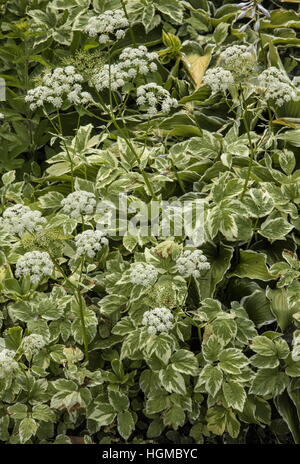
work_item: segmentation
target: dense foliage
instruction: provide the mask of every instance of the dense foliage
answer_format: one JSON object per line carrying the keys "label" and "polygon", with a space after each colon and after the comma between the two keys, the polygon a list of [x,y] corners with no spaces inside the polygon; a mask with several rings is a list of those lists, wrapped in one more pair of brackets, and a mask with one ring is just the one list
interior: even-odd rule
{"label": "dense foliage", "polygon": [[[0,103],[0,201],[0,305],[0,442],[15,443],[300,443],[300,263],[297,251],[300,243],[300,142],[299,31],[300,18],[299,1],[242,2],[197,0],[1,0],[1,76],[6,82],[6,97]],[[126,196],[134,218],[138,201],[203,201],[203,242],[192,247],[190,235],[118,234],[121,224],[105,233],[98,225],[109,224],[111,210],[103,206],[112,204],[118,214],[120,194]]]}

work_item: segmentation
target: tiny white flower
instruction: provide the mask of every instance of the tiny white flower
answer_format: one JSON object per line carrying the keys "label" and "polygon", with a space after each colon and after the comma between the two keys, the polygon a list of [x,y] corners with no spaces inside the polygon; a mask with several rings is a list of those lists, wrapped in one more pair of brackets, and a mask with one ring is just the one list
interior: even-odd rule
{"label": "tiny white flower", "polygon": [[137,285],[141,285],[147,287],[153,285],[157,279],[158,275],[158,272],[154,266],[150,264],[142,263],[143,262],[139,263],[135,263],[131,266],[130,279],[133,284]]}
{"label": "tiny white flower", "polygon": [[206,72],[203,79],[203,83],[210,86],[213,93],[224,92],[231,87],[234,83],[234,79],[231,71],[224,69],[220,67],[216,67],[208,70]]}
{"label": "tiny white flower", "polygon": [[176,261],[177,271],[184,277],[188,277],[193,276],[196,278],[200,277],[202,271],[206,271],[210,269],[210,265],[206,257],[201,250],[195,250],[193,251],[189,250],[185,250]]}
{"label": "tiny white flower", "polygon": [[48,103],[52,104],[55,108],[60,109],[63,105],[64,101],[66,100],[74,104],[84,104],[93,102],[92,96],[87,92],[82,92],[82,87],[80,84],[84,80],[82,75],[76,72],[74,66],[67,66],[64,68],[57,68],[43,76],[43,85],[35,88],[28,91],[25,97],[25,101],[30,104],[30,109],[33,110],[44,105],[44,104]]}
{"label": "tiny white flower", "polygon": [[5,378],[5,376],[11,373],[18,368],[18,364],[14,359],[16,352],[5,348],[0,351],[0,378]]}
{"label": "tiny white flower", "polygon": [[37,334],[31,334],[23,338],[21,346],[22,347],[24,352],[27,357],[31,357],[35,354],[39,352],[40,350],[46,346],[46,342],[44,338],[41,335]]}
{"label": "tiny white flower", "polygon": [[249,47],[245,45],[233,45],[228,47],[220,54],[221,64],[223,68],[232,72],[238,76],[243,78],[250,74],[256,66],[257,59],[254,51]]}
{"label": "tiny white flower", "polygon": [[87,230],[80,234],[75,237],[76,253],[77,256],[81,256],[86,255],[91,258],[94,258],[99,250],[105,245],[108,244],[107,238],[105,238],[103,233],[99,230]]}
{"label": "tiny white flower", "polygon": [[15,234],[21,236],[26,232],[35,233],[41,230],[46,221],[42,216],[40,212],[31,210],[30,208],[21,204],[17,204],[6,209],[3,214],[3,218],[2,222],[4,227],[8,229],[10,233]]}
{"label": "tiny white flower", "polygon": [[290,80],[286,74],[275,67],[270,67],[261,73],[258,77],[258,83],[257,90],[261,91],[266,101],[272,100],[276,105],[281,106],[286,102],[297,99],[297,93],[295,88]]}
{"label": "tiny white flower", "polygon": [[164,307],[158,307],[160,308],[155,308],[144,313],[142,321],[142,325],[146,326],[149,334],[154,334],[168,331],[172,329],[174,324],[173,323],[174,318],[173,315],[169,309]]}
{"label": "tiny white flower", "polygon": [[36,284],[40,282],[43,278],[51,275],[53,271],[54,266],[48,253],[47,252],[34,251],[28,252],[19,258],[16,264],[16,269],[15,274],[17,278],[24,276],[29,276],[32,283]]}
{"label": "tiny white flower", "polygon": [[79,190],[69,194],[68,196],[61,201],[62,208],[63,212],[73,218],[77,219],[82,216],[87,215],[93,214],[95,210],[96,206],[96,198],[94,194],[86,191]]}
{"label": "tiny white flower", "polygon": [[147,111],[149,116],[153,116],[157,114],[160,106],[161,112],[168,113],[172,108],[176,108],[178,105],[178,101],[170,96],[169,92],[167,90],[155,83],[151,83],[138,87],[137,92],[137,104]]}
{"label": "tiny white flower", "polygon": [[118,9],[113,11],[108,10],[96,17],[95,16],[90,18],[85,28],[85,32],[91,37],[95,37],[99,34],[99,43],[105,44],[114,40],[118,40],[124,37],[125,33],[129,26],[128,20],[126,18],[123,10]]}

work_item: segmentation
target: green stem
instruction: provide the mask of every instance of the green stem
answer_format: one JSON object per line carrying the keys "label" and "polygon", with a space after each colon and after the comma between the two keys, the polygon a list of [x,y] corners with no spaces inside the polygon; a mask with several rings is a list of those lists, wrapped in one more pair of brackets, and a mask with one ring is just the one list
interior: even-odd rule
{"label": "green stem", "polygon": [[187,193],[186,192],[184,185],[178,173],[177,169],[174,164],[172,159],[170,158],[169,158],[173,169],[175,173],[176,178],[181,189],[183,194]]}
{"label": "green stem", "polygon": [[126,19],[128,20],[130,33],[132,42],[135,47],[136,45],[136,40],[134,32],[130,22],[129,17],[126,6],[124,0],[121,0],[122,9],[123,9]]}
{"label": "green stem", "polygon": [[[107,112],[110,116],[113,124],[117,130],[121,133],[125,141],[125,142],[133,154],[138,164],[140,163],[140,158],[133,146],[132,144],[127,137],[124,131],[119,125],[112,110],[107,107],[103,101],[101,101],[101,103],[103,107]],[[142,175],[146,185],[149,191],[151,196],[155,199],[156,199],[156,195],[154,191],[146,173],[143,169],[139,168]]]}
{"label": "green stem", "polygon": [[[80,318],[82,329],[83,336],[84,346],[85,359],[88,361],[89,359],[88,346],[88,341],[86,328],[84,316],[84,310],[83,305],[82,296],[80,292],[80,288],[73,284],[65,273],[63,269],[57,262],[55,258],[50,255],[52,254],[49,253],[55,266],[59,272],[63,275],[64,279],[68,284],[74,291],[75,298],[78,304],[79,308]],[[80,276],[79,280],[81,280],[82,273],[84,260],[82,260],[81,265]]]}
{"label": "green stem", "polygon": [[71,174],[71,183],[72,191],[74,191],[74,164],[71,156],[65,141],[63,137],[63,131],[59,110],[57,110],[57,115],[60,133],[60,134],[62,137],[62,142],[67,154],[68,159],[70,164]]}
{"label": "green stem", "polygon": [[243,93],[243,91],[241,88],[241,98],[242,102],[241,103],[243,114],[243,120],[246,130],[250,148],[250,161],[247,174],[244,185],[243,190],[241,194],[240,200],[242,201],[245,194],[246,193],[250,178],[254,160],[255,156],[255,148],[252,141],[250,129],[248,123],[246,116],[246,112],[247,108]]}
{"label": "green stem", "polygon": [[85,357],[86,361],[89,361],[88,342],[86,327],[85,325],[84,312],[82,297],[79,289],[77,289],[77,293],[75,295],[76,298],[79,306],[80,316],[81,323],[83,336],[84,347]]}

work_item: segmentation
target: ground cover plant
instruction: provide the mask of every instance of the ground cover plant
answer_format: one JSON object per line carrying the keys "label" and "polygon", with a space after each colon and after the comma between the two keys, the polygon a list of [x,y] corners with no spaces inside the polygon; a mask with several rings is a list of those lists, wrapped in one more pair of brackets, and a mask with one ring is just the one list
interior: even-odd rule
{"label": "ground cover plant", "polygon": [[[299,49],[300,1],[251,1],[245,2],[194,0],[1,0],[0,86],[0,202],[0,442],[5,443],[136,443],[251,443],[300,443],[300,265],[298,249],[300,242],[300,122]],[[201,203],[200,219],[177,234],[176,220]],[[128,217],[124,219],[122,201],[126,201]]]}

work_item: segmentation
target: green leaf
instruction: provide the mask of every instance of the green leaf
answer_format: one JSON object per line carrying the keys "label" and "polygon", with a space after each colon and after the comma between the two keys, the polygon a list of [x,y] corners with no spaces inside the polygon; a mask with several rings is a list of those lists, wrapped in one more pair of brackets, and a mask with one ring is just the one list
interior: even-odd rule
{"label": "green leaf", "polygon": [[274,397],[282,393],[289,384],[289,379],[287,375],[283,372],[281,372],[277,369],[260,369],[257,373],[253,381],[252,385],[249,392],[258,395],[266,396],[271,395]]}
{"label": "green leaf", "polygon": [[240,250],[240,258],[238,264],[230,275],[235,275],[241,278],[246,277],[252,279],[256,279],[265,281],[274,279],[274,276],[270,273],[266,264],[266,255],[262,253],[258,253],[250,250]]}
{"label": "green leaf", "polygon": [[274,402],[278,411],[284,420],[287,424],[293,436],[295,444],[300,444],[300,423],[299,418],[297,414],[297,411],[287,392],[283,392],[283,393],[276,397]]}
{"label": "green leaf", "polygon": [[288,233],[293,229],[293,227],[289,222],[282,218],[278,218],[276,219],[266,220],[261,226],[259,233],[271,241],[278,240],[283,240]]}
{"label": "green leaf", "polygon": [[258,327],[269,324],[275,320],[275,318],[271,311],[270,307],[270,303],[266,296],[265,290],[258,289],[246,297],[242,298],[241,302],[247,312],[249,317],[255,324]]}
{"label": "green leaf", "polygon": [[8,349],[17,351],[22,341],[22,328],[20,327],[11,327],[13,328],[8,329],[5,334],[5,344]]}
{"label": "green leaf", "polygon": [[142,346],[141,339],[142,333],[140,329],[136,330],[135,330],[128,334],[122,345],[121,354],[120,358],[121,360],[127,357],[129,358],[135,355],[139,350]]}
{"label": "green leaf", "polygon": [[272,356],[262,356],[257,354],[257,355],[252,356],[250,359],[252,365],[258,368],[275,368],[279,366],[279,360],[276,355]]}
{"label": "green leaf", "polygon": [[159,371],[159,379],[161,383],[162,386],[170,393],[178,393],[183,395],[186,394],[186,388],[184,378],[178,371],[174,370],[173,366],[169,365],[168,367]]}
{"label": "green leaf", "polygon": [[223,342],[217,336],[213,335],[211,335],[208,340],[204,345],[203,343],[202,351],[204,359],[209,362],[214,362],[218,360],[221,353],[222,353],[223,347]]}
{"label": "green leaf", "polygon": [[226,413],[226,427],[227,431],[232,438],[237,438],[239,434],[240,430],[240,424],[232,410],[228,410]]}
{"label": "green leaf", "polygon": [[175,431],[176,430],[184,425],[185,421],[185,413],[180,405],[172,405],[172,407],[164,413],[163,418],[163,420],[165,427],[171,426]]}
{"label": "green leaf", "polygon": [[170,18],[176,23],[181,24],[183,20],[183,12],[184,8],[183,7],[178,0],[157,0],[155,3],[158,10],[169,17]]}
{"label": "green leaf", "polygon": [[206,417],[208,430],[214,434],[219,435],[223,435],[225,431],[226,425],[226,415],[227,411],[224,407],[220,406],[215,406],[213,407],[208,409]]}
{"label": "green leaf", "polygon": [[7,408],[9,414],[13,416],[16,419],[21,419],[26,418],[28,413],[28,409],[26,405],[25,404],[17,403]]}
{"label": "green leaf", "polygon": [[258,218],[266,216],[271,213],[275,205],[273,200],[269,193],[260,189],[253,188],[248,190],[247,195],[244,200],[244,204],[246,205],[248,210],[248,214],[252,217]]}
{"label": "green leaf", "polygon": [[214,31],[213,37],[216,43],[216,44],[221,45],[219,44],[223,43],[227,36],[229,27],[229,24],[225,23],[219,23]]}
{"label": "green leaf", "polygon": [[220,302],[211,298],[206,298],[201,301],[201,312],[203,312],[206,314],[208,321],[210,321],[217,317],[219,315],[223,313],[222,306]]}
{"label": "green leaf", "polygon": [[213,333],[221,340],[222,340],[224,345],[226,345],[236,336],[237,332],[237,324],[233,318],[229,318],[224,316],[229,316],[225,313],[223,318],[221,314],[212,324]]}
{"label": "green leaf", "polygon": [[168,398],[169,396],[161,393],[157,396],[152,396],[147,399],[146,408],[147,413],[150,414],[155,414],[164,410],[170,405]]}
{"label": "green leaf", "polygon": [[0,440],[3,441],[8,441],[10,436],[9,431],[9,425],[10,419],[8,415],[7,415],[0,417]]}
{"label": "green leaf", "polygon": [[[205,391],[214,397],[219,391],[222,385],[223,379],[223,372],[218,366],[206,365],[201,371],[195,388],[195,392],[201,392]],[[204,385],[204,390],[203,388]]]}
{"label": "green leaf", "polygon": [[300,330],[296,330],[293,334],[293,347],[291,355],[293,361],[298,362],[296,361],[300,361]]}
{"label": "green leaf", "polygon": [[61,193],[52,191],[40,197],[39,198],[39,205],[41,208],[48,209],[52,209],[61,208],[61,202],[64,198],[64,197]]}
{"label": "green leaf", "polygon": [[181,349],[179,350],[178,350],[172,355],[171,360],[172,365],[173,369],[184,374],[188,374],[193,376],[197,375],[198,371],[198,363],[197,359],[193,353],[187,350]]}
{"label": "green leaf", "polygon": [[112,332],[113,334],[122,336],[126,335],[136,329],[130,317],[129,316],[125,316],[127,317],[124,317],[119,321],[117,323],[112,329]]}
{"label": "green leaf", "polygon": [[54,422],[56,417],[55,413],[50,408],[50,407],[44,404],[39,404],[32,407],[32,416],[34,419],[43,421],[48,422]]}
{"label": "green leaf", "polygon": [[257,353],[263,356],[273,356],[277,354],[277,351],[273,341],[268,338],[269,337],[262,336],[258,336],[253,338],[251,345],[251,349]]}
{"label": "green leaf", "polygon": [[124,235],[123,238],[123,244],[126,249],[131,252],[132,252],[138,243],[138,239],[136,236],[128,235]]}
{"label": "green leaf", "polygon": [[147,33],[151,30],[151,24],[155,14],[155,9],[153,4],[149,4],[144,7],[143,6],[142,19],[142,23],[144,26]]}
{"label": "green leaf", "polygon": [[128,397],[124,394],[123,394],[118,391],[111,390],[108,393],[109,402],[117,412],[123,411],[128,409],[130,404],[129,401]]}
{"label": "green leaf", "polygon": [[219,367],[224,371],[233,374],[238,374],[245,367],[249,364],[249,360],[242,352],[242,351],[236,348],[228,348],[224,350],[223,349],[219,357],[220,362]]}
{"label": "green leaf", "polygon": [[15,171],[9,171],[2,175],[2,181],[4,186],[10,185],[15,179]]}
{"label": "green leaf", "polygon": [[150,357],[154,354],[165,364],[167,364],[170,358],[174,345],[174,340],[170,335],[162,333],[158,335],[151,335],[147,341],[147,344],[145,345],[144,352],[146,356]]}
{"label": "green leaf", "polygon": [[223,393],[228,407],[231,407],[241,412],[243,411],[244,405],[247,397],[244,389],[242,385],[237,382],[232,381],[228,380],[229,381],[224,382],[222,386]]}
{"label": "green leaf", "polygon": [[77,391],[77,387],[76,383],[70,380],[63,379],[59,379],[53,382],[52,383],[53,387],[58,391],[71,392]]}
{"label": "green leaf", "polygon": [[29,418],[24,418],[21,422],[19,426],[19,430],[20,442],[22,443],[26,443],[31,437],[35,435],[38,427],[38,425],[34,419],[27,417]]}
{"label": "green leaf", "polygon": [[154,438],[159,437],[162,433],[164,429],[164,425],[163,421],[159,418],[155,419],[150,423],[150,424],[147,431],[147,438]]}
{"label": "green leaf", "polygon": [[298,305],[291,302],[289,297],[288,288],[273,289],[267,288],[266,295],[270,302],[271,306],[271,311],[275,316],[277,320],[279,326],[282,331],[285,331],[288,326],[293,322],[293,316],[298,310]]}
{"label": "green leaf", "polygon": [[125,411],[123,412],[119,412],[117,416],[118,430],[118,431],[122,437],[126,440],[127,440],[134,430],[135,429],[135,425],[132,414],[130,411]]}
{"label": "green leaf", "polygon": [[194,120],[189,116],[185,114],[181,113],[177,113],[169,117],[164,118],[163,122],[160,123],[159,128],[162,132],[169,134],[169,136],[185,136],[183,137],[201,136],[203,131],[199,128]]}
{"label": "green leaf", "polygon": [[90,419],[96,421],[99,427],[112,424],[114,421],[117,415],[114,408],[109,404],[94,404],[92,412],[88,415],[88,419]]}
{"label": "green leaf", "polygon": [[207,297],[213,297],[218,284],[222,281],[226,273],[231,265],[231,260],[233,255],[234,249],[233,247],[226,245],[222,243],[218,244],[218,246],[212,243],[207,243],[202,247],[204,255],[207,257],[211,267],[209,271],[198,280],[201,295],[203,300]]}

